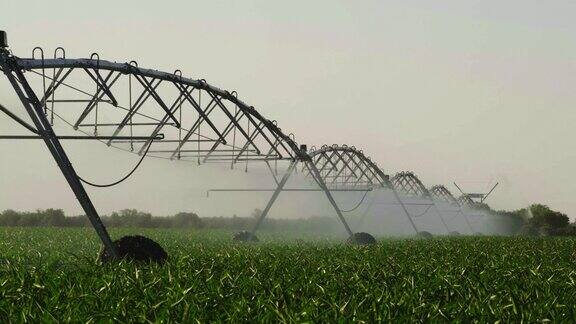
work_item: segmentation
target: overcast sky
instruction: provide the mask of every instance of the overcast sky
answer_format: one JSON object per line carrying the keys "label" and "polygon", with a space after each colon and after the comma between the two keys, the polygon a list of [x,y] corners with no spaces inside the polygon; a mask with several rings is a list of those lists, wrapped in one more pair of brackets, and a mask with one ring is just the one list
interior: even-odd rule
{"label": "overcast sky", "polygon": [[[412,169],[426,185],[460,183],[467,189],[480,190],[497,181],[501,184],[487,202],[496,209],[517,209],[538,201],[576,217],[576,144],[575,139],[576,103],[576,1],[509,0],[505,1],[298,1],[68,1],[0,1],[0,28],[8,32],[10,46],[16,55],[28,58],[34,46],[42,46],[50,55],[55,47],[64,46],[68,57],[86,57],[97,51],[101,58],[121,62],[137,59],[140,66],[169,71],[179,68],[189,77],[202,78],[221,88],[238,91],[240,97],[270,119],[277,119],[282,129],[295,134],[298,142],[313,145],[343,143],[360,147],[389,174]],[[263,204],[269,194],[205,199],[204,190],[217,186],[253,186],[271,182],[263,172],[250,173],[148,159],[132,180],[112,190],[88,190],[102,214],[128,206],[163,214],[189,209],[208,215],[238,210],[240,216]],[[64,208],[69,214],[82,212],[42,142],[0,141],[0,209]],[[67,145],[78,172],[105,182],[124,175],[138,158],[97,144]],[[0,102],[23,112],[12,89],[3,77],[0,81]],[[19,128],[2,115],[0,119],[0,134],[14,133]],[[294,195],[282,197],[287,207]],[[224,211],[215,207],[224,204],[230,208]]]}

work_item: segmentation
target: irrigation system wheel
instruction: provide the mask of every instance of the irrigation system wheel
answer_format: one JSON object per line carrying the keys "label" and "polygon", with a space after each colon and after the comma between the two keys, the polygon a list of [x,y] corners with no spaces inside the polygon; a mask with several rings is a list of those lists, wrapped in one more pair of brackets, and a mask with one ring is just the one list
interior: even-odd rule
{"label": "irrigation system wheel", "polygon": [[[117,251],[119,259],[124,259],[139,262],[155,262],[161,264],[165,262],[168,257],[167,253],[159,244],[152,240],[143,236],[136,235],[134,236],[125,236],[113,242]],[[99,260],[103,263],[108,263],[115,260],[108,252],[106,249],[102,249]]]}
{"label": "irrigation system wheel", "polygon": [[425,231],[420,231],[419,233],[418,231],[417,237],[424,239],[430,239],[434,236],[429,232]]}
{"label": "irrigation system wheel", "polygon": [[251,232],[247,231],[241,231],[233,235],[233,241],[244,242],[259,242],[259,240],[255,234],[254,236]]}
{"label": "irrigation system wheel", "polygon": [[377,243],[376,239],[371,235],[367,233],[363,232],[358,232],[349,237],[347,241],[348,244],[361,245],[373,245]]}

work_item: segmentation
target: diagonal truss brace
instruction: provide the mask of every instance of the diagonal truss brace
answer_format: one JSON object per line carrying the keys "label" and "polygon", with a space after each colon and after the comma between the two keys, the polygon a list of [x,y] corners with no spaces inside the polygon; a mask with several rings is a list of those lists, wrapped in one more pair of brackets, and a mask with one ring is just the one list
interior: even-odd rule
{"label": "diagonal truss brace", "polygon": [[[314,179],[320,187],[335,210],[339,219],[343,224],[348,235],[351,236],[353,233],[350,227],[344,217],[341,210],[337,205],[324,180],[321,178],[320,173],[313,163],[309,160],[303,162],[310,173],[314,175]],[[285,185],[292,173],[293,173],[297,163],[296,161],[292,161],[283,177],[280,181],[272,196],[268,202],[265,208],[255,224],[251,232],[253,236],[261,225],[279,195],[283,190]]]}
{"label": "diagonal truss brace", "polygon": [[[0,64],[5,74],[18,95],[23,105],[37,129],[39,135],[41,136],[71,188],[101,240],[110,255],[117,259],[118,256],[116,249],[106,229],[88,195],[78,177],[72,165],[52,128],[48,119],[44,112],[42,104],[21,71],[12,67],[11,62],[4,57]],[[1,56],[6,54],[0,53]]]}

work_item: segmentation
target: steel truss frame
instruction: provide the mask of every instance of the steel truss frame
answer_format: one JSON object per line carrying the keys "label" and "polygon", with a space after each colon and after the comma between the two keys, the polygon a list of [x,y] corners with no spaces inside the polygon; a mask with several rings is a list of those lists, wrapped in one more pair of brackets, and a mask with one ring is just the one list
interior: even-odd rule
{"label": "steel truss frame", "polygon": [[35,127],[31,130],[42,138],[81,205],[90,221],[108,252],[114,257],[118,256],[117,252],[107,231],[73,167],[51,126],[41,103],[36,94],[32,89],[24,75],[23,71],[18,68],[14,59],[11,59],[6,51],[0,51],[0,66],[19,97]]}
{"label": "steel truss frame", "polygon": [[[361,150],[345,145],[324,145],[319,149],[312,148],[307,154],[307,159],[302,161],[302,173],[307,177],[312,179],[326,195],[329,201],[349,235],[353,233],[349,225],[343,216],[343,212],[336,203],[331,193],[343,191],[362,191],[367,192],[379,188],[387,188],[391,190],[406,216],[415,232],[418,233],[418,229],[408,212],[404,202],[400,198],[397,191],[391,183],[388,176],[368,157]],[[288,189],[284,187],[288,179],[296,169],[296,163],[292,163],[280,181],[276,181],[277,186],[274,190],[266,189],[212,189],[207,192],[268,191],[274,191],[257,221],[251,231],[251,235],[255,234],[269,213],[272,206],[282,191],[311,191],[316,189]]]}
{"label": "steel truss frame", "polygon": [[431,187],[429,191],[432,197],[442,201],[446,202],[451,205],[457,207],[456,213],[457,211],[464,218],[472,234],[474,232],[473,228],[467,216],[462,209],[462,207],[458,201],[446,187],[442,185],[436,185]]}
{"label": "steel truss frame", "polygon": [[[332,207],[333,207],[339,219],[343,225],[348,235],[352,237],[353,233],[341,210],[338,206],[332,195],[331,191],[325,181],[321,176],[320,172],[316,166],[312,161],[311,157],[309,157],[301,162],[308,171],[311,176],[325,194]],[[287,170],[281,179],[264,209],[251,230],[251,234],[254,235],[261,225],[281,192],[284,191],[284,187],[288,180],[295,170],[298,162],[294,161],[289,166]]]}
{"label": "steel truss frame", "polygon": [[[319,149],[313,149],[309,153],[313,163],[319,171],[320,176],[328,185],[330,190],[335,190],[346,188],[351,190],[359,188],[363,188],[369,190],[380,188],[385,188],[389,189],[393,192],[394,196],[410,223],[416,234],[418,230],[404,203],[400,198],[396,189],[390,181],[390,177],[383,172],[373,161],[361,151],[352,146],[334,144],[330,146],[324,145]],[[305,175],[310,176],[309,172]]]}
{"label": "steel truss frame", "polygon": [[[199,164],[210,163],[227,163],[232,168],[239,163],[245,164],[247,171],[249,161],[266,162],[271,171],[269,161],[289,161],[289,168],[280,180],[274,176],[277,186],[252,231],[256,232],[281,192],[291,190],[284,187],[300,162],[304,173],[316,182],[326,196],[350,236],[352,231],[332,195],[331,191],[368,191],[381,187],[391,189],[414,230],[418,230],[397,191],[402,191],[430,198],[430,194],[413,174],[402,173],[391,179],[360,150],[344,145],[323,146],[308,152],[297,144],[292,134],[286,134],[277,125],[276,121],[267,119],[253,107],[240,100],[236,92],[223,90],[205,81],[183,77],[180,70],[170,73],[138,67],[137,62],[119,63],[103,60],[95,53],[88,59],[67,59],[63,48],[57,48],[52,59],[45,59],[42,48],[34,48],[31,58],[21,58],[14,55],[4,46],[0,51],[0,68],[14,89],[31,121],[32,126],[5,107],[0,106],[0,110],[34,134],[0,136],[0,139],[42,139],[45,143],[105,247],[113,257],[117,254],[111,239],[80,179],[59,140],[98,140],[110,146],[120,147],[129,143],[129,151],[141,155],[148,154],[168,159],[195,161]],[[52,126],[60,120],[85,135],[78,136],[58,136]],[[81,108],[81,112],[70,120],[62,117],[58,112],[71,110],[70,105]],[[104,120],[101,115],[107,111],[115,115],[112,120]],[[103,135],[109,129],[111,134]],[[39,52],[40,58],[33,57]],[[447,230],[442,216],[438,213]]]}
{"label": "steel truss frame", "polygon": [[[129,143],[130,151],[140,155],[155,154],[160,157],[183,160],[195,159],[201,164],[212,162],[228,162],[232,168],[238,163],[251,161],[274,161],[285,160],[291,162],[288,170],[278,185],[253,232],[257,230],[298,163],[303,163],[328,199],[348,233],[352,236],[352,231],[337,205],[323,177],[305,150],[301,150],[291,134],[287,135],[278,127],[276,122],[265,118],[253,107],[239,100],[236,93],[222,90],[209,84],[204,80],[196,80],[183,77],[179,70],[171,73],[139,68],[135,62],[119,63],[101,60],[97,54],[92,54],[91,59],[66,59],[64,50],[60,48],[55,51],[54,59],[45,59],[42,48],[34,48],[31,58],[18,58],[5,48],[0,48],[0,67],[11,83],[34,124],[30,125],[6,108],[0,105],[0,110],[32,132],[33,136],[19,135],[0,136],[0,139],[41,139],[45,142],[105,247],[113,256],[117,256],[117,252],[108,233],[82,183],[60,143],[63,139],[89,139],[102,141],[110,146]],[[59,119],[86,136],[59,136],[54,133],[53,124]],[[71,121],[61,117],[56,111],[69,104],[82,107],[81,113]],[[117,113],[122,112],[121,118],[109,121],[100,118],[103,109],[111,109]],[[34,90],[33,83],[24,73],[40,78],[42,86]],[[153,145],[176,144],[170,149],[149,149]],[[106,136],[100,135],[108,126],[113,128],[111,135]],[[123,81],[130,86],[123,90],[116,86]],[[152,109],[154,113],[142,113],[145,106]],[[225,119],[212,117],[217,110]],[[204,123],[208,130],[201,134],[201,127]],[[149,127],[136,135],[134,130]],[[33,57],[38,51],[41,56],[40,60]],[[209,102],[202,104],[202,94]],[[95,91],[84,89],[91,84]],[[63,53],[61,58],[56,58],[59,50]],[[170,96],[169,91],[177,93],[176,97]],[[123,97],[128,97],[127,102],[122,102]]]}
{"label": "steel truss frame", "polygon": [[[143,155],[150,153],[160,157],[183,160],[196,159],[199,164],[226,161],[232,169],[236,163],[254,161],[271,161],[286,160],[292,163],[309,159],[291,136],[284,134],[275,121],[266,119],[253,107],[239,100],[236,93],[223,90],[209,84],[204,80],[196,80],[183,77],[180,71],[169,73],[139,68],[135,62],[119,63],[102,60],[94,53],[90,59],[66,59],[64,51],[60,48],[55,51],[54,59],[45,59],[43,49],[35,48],[31,58],[20,58],[14,55],[6,48],[0,48],[0,67],[17,94],[33,124],[29,124],[4,106],[0,106],[0,110],[35,135],[0,135],[0,139],[43,139],[105,247],[113,257],[117,254],[111,239],[59,140],[82,139],[99,140],[110,146],[116,146],[129,143],[131,152]],[[54,133],[53,124],[59,119],[85,136],[59,136]],[[81,112],[72,120],[62,118],[56,111],[71,111],[70,105],[81,108]],[[100,118],[104,109],[111,111],[119,118],[111,121]],[[170,149],[148,149],[153,145],[172,145]],[[103,129],[112,129],[111,135],[102,135]],[[122,82],[129,84],[127,88],[118,87]],[[39,51],[41,58],[33,58]],[[56,58],[59,50],[62,58]],[[201,125],[206,125],[202,133]],[[33,87],[39,81],[41,85]],[[145,106],[148,112],[143,112]]]}
{"label": "steel truss frame", "polygon": [[[23,59],[12,56],[13,69],[32,72],[50,85],[40,90],[41,104],[53,123],[56,108],[61,111],[66,104],[74,103],[85,105],[79,116],[69,123],[77,130],[93,129],[95,136],[102,128],[113,127],[112,138],[130,129],[132,135],[135,127],[152,126],[142,131],[148,133],[147,139],[141,141],[131,140],[135,152],[141,155],[152,140],[164,131],[177,130],[178,136],[172,136],[152,144],[176,144],[170,149],[152,151],[163,157],[174,159],[183,159],[182,153],[194,152],[203,163],[226,160],[233,165],[239,161],[264,159],[273,160],[282,159],[289,160],[298,159],[299,149],[297,143],[279,129],[275,122],[265,118],[255,109],[237,98],[236,93],[222,90],[209,84],[204,80],[195,80],[183,77],[180,72],[170,73],[140,68],[134,63],[115,63],[98,59]],[[101,120],[98,115],[105,108],[124,112],[123,118],[110,122]],[[81,99],[64,95],[56,96],[61,87],[74,89]],[[123,89],[114,86],[127,79],[131,87]],[[92,83],[96,90],[92,92],[81,89],[87,83]],[[127,103],[121,105],[119,97],[130,97]],[[117,138],[107,140],[107,145],[115,145]],[[153,108],[146,114],[142,113],[143,107]],[[201,102],[202,95],[209,100],[206,105]],[[216,112],[226,118],[213,119]],[[192,145],[207,145],[206,148],[188,147]],[[200,129],[205,124],[208,129],[202,134]],[[137,117],[147,122],[132,122]],[[53,70],[52,76],[46,75],[46,70]],[[184,125],[183,119],[188,119],[190,126]],[[175,99],[173,92],[179,94]],[[86,124],[89,119],[95,120]]]}
{"label": "steel truss frame", "polygon": [[467,195],[466,194],[462,194],[458,199],[457,197],[458,204],[461,206],[471,207],[475,207],[476,203]]}
{"label": "steel truss frame", "polygon": [[430,193],[423,184],[420,180],[413,172],[408,171],[404,171],[396,174],[391,180],[392,185],[399,191],[405,194],[423,198],[429,201],[432,205],[436,213],[440,219],[447,232],[447,233],[451,233],[435,202]]}

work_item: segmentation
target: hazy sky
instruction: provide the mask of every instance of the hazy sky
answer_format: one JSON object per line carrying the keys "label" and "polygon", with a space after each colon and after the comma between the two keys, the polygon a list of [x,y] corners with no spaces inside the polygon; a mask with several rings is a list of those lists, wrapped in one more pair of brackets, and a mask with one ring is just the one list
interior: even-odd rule
{"label": "hazy sky", "polygon": [[[426,185],[460,183],[469,189],[481,189],[489,181],[501,183],[488,202],[494,208],[516,209],[538,201],[576,217],[576,148],[574,127],[576,94],[576,1],[511,0],[507,1],[247,1],[28,1],[2,0],[0,4],[1,28],[8,32],[10,46],[16,55],[27,58],[34,46],[42,46],[50,54],[56,46],[66,47],[68,57],[87,57],[95,51],[104,59],[122,62],[136,59],[140,66],[169,71],[179,68],[188,76],[202,78],[224,89],[237,90],[243,100],[255,106],[265,117],[278,120],[283,130],[295,133],[298,142],[313,145],[345,143],[364,149],[389,175],[405,169],[415,171]],[[141,208],[159,214],[192,209],[204,215],[227,213],[235,207],[241,215],[263,204],[269,194],[238,197],[229,195],[210,200],[201,193],[212,187],[263,185],[270,182],[263,172],[248,173],[149,159],[130,182],[111,190],[89,190],[99,210],[105,213],[125,207]],[[62,208],[71,213],[81,213],[77,203],[42,143],[0,141],[0,209]],[[95,144],[67,146],[78,171],[102,182],[122,176],[138,158]],[[15,94],[4,78],[0,78],[0,102],[22,111]],[[12,121],[0,117],[0,133],[15,133]],[[288,207],[294,195],[281,198]]]}

